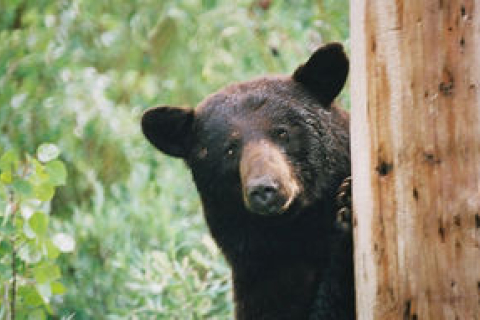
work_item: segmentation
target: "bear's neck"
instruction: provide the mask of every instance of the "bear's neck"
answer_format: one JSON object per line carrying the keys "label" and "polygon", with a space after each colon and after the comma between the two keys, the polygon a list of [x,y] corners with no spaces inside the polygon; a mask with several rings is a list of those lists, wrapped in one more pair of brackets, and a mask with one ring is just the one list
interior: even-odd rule
{"label": "bear's neck", "polygon": [[[204,208],[208,226],[215,240],[223,252],[232,268],[236,315],[236,319],[307,319],[323,278],[329,271],[331,252],[331,243],[335,242],[334,207],[332,203],[319,202],[296,215],[280,219],[256,216],[246,212],[208,211],[208,207]],[[345,256],[339,257],[346,260],[344,265],[351,265],[351,252],[346,249]],[[353,281],[343,270],[339,281]]]}
{"label": "bear's neck", "polygon": [[299,214],[274,217],[259,216],[248,212],[244,209],[235,211],[231,209],[241,207],[232,205],[227,208],[223,208],[217,204],[208,205],[208,203],[204,203],[205,218],[211,234],[233,268],[238,264],[245,268],[247,264],[255,268],[267,262],[288,259],[295,260],[302,259],[316,262],[317,257],[324,257],[328,249],[326,240],[334,228],[335,215],[333,202],[319,201],[313,205],[304,209]]}
{"label": "bear's neck", "polygon": [[258,265],[256,270],[252,268],[245,270],[241,267],[233,267],[232,270],[236,320],[259,319],[307,319],[311,311],[316,295],[321,275],[314,264],[302,261],[293,261],[286,260],[267,262]]}

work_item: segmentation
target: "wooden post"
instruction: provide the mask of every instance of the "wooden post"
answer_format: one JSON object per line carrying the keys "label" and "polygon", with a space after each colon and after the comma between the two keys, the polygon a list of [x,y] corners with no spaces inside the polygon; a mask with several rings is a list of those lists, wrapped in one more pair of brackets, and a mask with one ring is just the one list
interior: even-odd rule
{"label": "wooden post", "polygon": [[357,315],[360,320],[416,319],[421,320],[457,319],[461,320],[480,319],[480,0],[351,0],[351,71],[353,192],[357,305]]}

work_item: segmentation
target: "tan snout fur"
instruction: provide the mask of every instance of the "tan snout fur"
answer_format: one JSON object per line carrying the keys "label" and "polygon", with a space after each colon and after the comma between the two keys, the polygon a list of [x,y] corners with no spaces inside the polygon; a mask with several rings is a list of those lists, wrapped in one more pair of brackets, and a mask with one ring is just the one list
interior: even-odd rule
{"label": "tan snout fur", "polygon": [[247,207],[249,207],[247,189],[249,181],[254,181],[258,179],[267,178],[274,182],[278,187],[280,194],[286,199],[285,203],[282,207],[282,212],[287,210],[295,198],[300,193],[300,188],[291,166],[286,157],[277,146],[265,140],[258,140],[247,144],[244,148],[240,163],[240,171],[244,201]]}

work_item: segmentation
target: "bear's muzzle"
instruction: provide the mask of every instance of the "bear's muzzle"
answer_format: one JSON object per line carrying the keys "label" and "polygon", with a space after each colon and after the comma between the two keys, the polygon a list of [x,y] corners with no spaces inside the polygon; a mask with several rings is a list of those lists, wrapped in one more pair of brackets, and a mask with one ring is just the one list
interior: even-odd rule
{"label": "bear's muzzle", "polygon": [[287,211],[291,204],[298,194],[300,189],[290,164],[287,159],[278,146],[264,139],[256,141],[250,142],[245,146],[241,156],[240,167],[240,171],[244,203],[249,211],[255,213],[264,215],[279,214]]}

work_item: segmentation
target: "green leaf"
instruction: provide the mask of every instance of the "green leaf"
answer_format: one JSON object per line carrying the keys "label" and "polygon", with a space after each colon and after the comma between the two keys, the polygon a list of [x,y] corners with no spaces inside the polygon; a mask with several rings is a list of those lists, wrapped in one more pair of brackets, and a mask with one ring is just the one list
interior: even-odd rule
{"label": "green leaf", "polygon": [[7,190],[6,192],[5,188],[0,188],[0,216],[2,212],[3,207],[4,208],[8,201],[7,198],[9,198],[9,195],[7,195]]}
{"label": "green leaf", "polygon": [[64,287],[62,283],[58,282],[52,282],[51,286],[52,290],[52,294],[57,295],[62,295],[66,292],[66,288]]}
{"label": "green leaf", "polygon": [[[11,280],[12,272],[10,261],[7,262],[9,263],[0,263],[0,283],[2,283],[7,280],[8,283]],[[0,286],[1,288],[1,284]]]}
{"label": "green leaf", "polygon": [[28,320],[44,320],[46,319],[46,315],[44,311],[41,309],[37,309],[28,314]]}
{"label": "green leaf", "polygon": [[28,223],[33,231],[39,236],[42,237],[46,235],[48,227],[48,217],[45,213],[41,212],[36,212],[29,218]]}
{"label": "green leaf", "polygon": [[0,242],[0,257],[2,257],[7,254],[10,254],[12,249],[11,244],[10,242],[5,239],[1,239]]}
{"label": "green leaf", "polygon": [[6,184],[10,184],[12,181],[12,175],[11,171],[7,170],[9,171],[5,171],[0,174],[0,181]]}
{"label": "green leaf", "polygon": [[23,180],[15,180],[12,184],[12,186],[15,192],[23,196],[28,197],[32,194],[32,187],[27,181]]}
{"label": "green leaf", "polygon": [[55,190],[54,186],[49,182],[45,182],[38,185],[34,187],[35,195],[36,198],[41,201],[50,201],[53,197],[54,196]]}
{"label": "green leaf", "polygon": [[49,238],[46,242],[47,255],[48,259],[53,260],[55,260],[58,256],[60,253],[60,251]]}
{"label": "green leaf", "polygon": [[12,221],[13,220],[7,220],[8,218],[8,216],[4,217],[3,216],[3,221],[0,220],[2,222],[0,225],[0,233],[2,233],[2,236],[11,236],[15,234],[16,228],[15,230],[15,226]]}
{"label": "green leaf", "polygon": [[14,318],[19,319],[27,319],[28,315],[27,316],[28,310],[22,309],[16,311],[16,317]]}
{"label": "green leaf", "polygon": [[48,175],[46,172],[44,165],[42,164],[37,160],[33,158],[32,157],[31,162],[33,165],[34,169],[34,173],[31,178],[30,178],[33,184],[39,184],[48,180]]}
{"label": "green leaf", "polygon": [[72,252],[75,248],[75,241],[72,236],[69,235],[65,233],[58,233],[52,239],[54,244],[63,252]]}
{"label": "green leaf", "polygon": [[45,169],[48,174],[50,178],[51,183],[55,186],[64,185],[66,184],[67,173],[66,169],[64,165],[61,161],[57,160],[55,160],[50,162],[45,165]]}
{"label": "green leaf", "polygon": [[18,162],[19,162],[17,153],[13,150],[10,150],[4,154],[0,157],[0,170],[3,172],[8,172],[13,170],[18,167]]}
{"label": "green leaf", "polygon": [[43,262],[38,265],[34,267],[33,271],[35,279],[39,284],[48,283],[53,281],[59,279],[61,275],[60,268],[56,265],[50,262]]}
{"label": "green leaf", "polygon": [[53,311],[50,305],[51,304],[45,304],[44,306],[46,310],[49,315],[53,315]]}
{"label": "green leaf", "polygon": [[45,163],[51,161],[55,159],[59,156],[60,152],[59,148],[54,144],[49,143],[40,145],[37,151],[37,156],[40,161]]}
{"label": "green leaf", "polygon": [[41,297],[35,288],[31,286],[23,286],[19,288],[18,292],[19,296],[23,301],[24,304],[33,307],[39,306],[43,304],[43,301]]}

